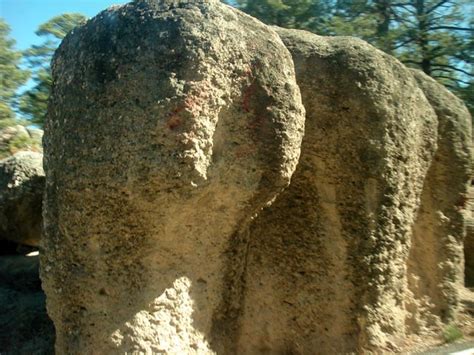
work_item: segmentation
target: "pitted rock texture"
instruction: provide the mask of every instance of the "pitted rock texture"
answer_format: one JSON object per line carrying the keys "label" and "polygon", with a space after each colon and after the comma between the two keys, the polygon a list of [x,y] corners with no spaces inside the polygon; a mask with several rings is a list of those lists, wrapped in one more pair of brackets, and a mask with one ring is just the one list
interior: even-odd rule
{"label": "pitted rock texture", "polygon": [[47,298],[47,307],[56,329],[56,352],[72,354],[145,353],[198,354],[230,351],[232,339],[223,336],[232,331],[235,318],[233,296],[243,287],[239,282],[244,265],[243,252],[247,247],[246,234],[241,232],[257,212],[287,185],[298,161],[304,121],[304,111],[295,78],[291,56],[276,33],[256,20],[214,0],[202,1],[139,1],[106,10],[68,35],[57,50],[52,64],[53,86],[45,128],[44,147],[47,179],[44,215],[44,251],[41,255],[41,275]]}
{"label": "pitted rock texture", "polygon": [[459,296],[457,291],[464,281],[463,258],[463,248],[465,233],[465,215],[468,201],[467,190],[471,173],[472,158],[471,153],[471,117],[464,103],[443,86],[419,70],[412,70],[417,82],[434,109],[438,119],[438,133],[437,150],[424,183],[422,196],[413,235],[408,266],[409,286],[414,298],[409,303],[411,318],[408,323],[412,331],[419,331],[439,320],[447,323],[455,320],[459,304]]}
{"label": "pitted rock texture", "polygon": [[249,246],[244,307],[241,318],[239,353],[249,354],[268,353],[328,354],[362,352],[375,349],[393,350],[397,340],[405,335],[406,262],[410,244],[411,231],[422,190],[422,183],[434,154],[436,143],[436,115],[409,70],[396,60],[358,39],[345,37],[322,37],[304,31],[276,29],[293,56],[297,80],[306,110],[306,122],[300,160],[289,187],[250,226]]}
{"label": "pitted rock texture", "polygon": [[42,161],[43,157],[42,153],[23,151],[17,153],[10,157],[0,161],[0,239],[12,241],[16,243],[34,246],[38,246],[41,238],[42,220],[42,203],[45,180]]}
{"label": "pitted rock texture", "polygon": [[471,183],[468,189],[468,206],[465,217],[466,219],[466,234],[464,242],[465,279],[465,287],[474,287],[474,181],[471,177]]}

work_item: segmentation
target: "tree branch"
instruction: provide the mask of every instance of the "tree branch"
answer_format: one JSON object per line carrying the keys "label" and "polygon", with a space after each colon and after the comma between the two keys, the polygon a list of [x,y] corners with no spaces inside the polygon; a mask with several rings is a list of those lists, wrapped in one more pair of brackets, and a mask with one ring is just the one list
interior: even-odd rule
{"label": "tree branch", "polygon": [[[408,23],[414,26],[418,25],[417,24],[417,23],[409,18],[410,17],[405,16],[401,16],[394,11],[392,11],[392,14],[393,18],[401,23]],[[409,10],[408,12],[410,12]]]}
{"label": "tree branch", "polygon": [[[438,70],[449,71],[449,69],[452,70],[460,72],[468,76],[474,77],[474,74],[468,72],[464,70],[451,65],[438,64],[434,64],[431,66],[435,69],[432,70]],[[439,67],[438,68],[438,69],[435,68]]]}
{"label": "tree branch", "polygon": [[402,63],[407,64],[414,64],[420,66],[421,64],[421,62],[417,62],[413,60],[401,60]]}
{"label": "tree branch", "polygon": [[456,79],[451,77],[440,75],[433,75],[433,78],[438,79],[447,79],[452,81],[456,83],[462,83],[468,85],[471,83],[469,82],[467,82],[460,79]]}
{"label": "tree branch", "polygon": [[442,75],[433,75],[432,77],[435,79],[446,79],[450,80],[454,82],[458,81],[457,80],[451,77]]}
{"label": "tree branch", "polygon": [[398,44],[391,49],[395,50],[398,49],[402,47],[407,44],[412,42],[415,41],[415,38],[410,38]]}
{"label": "tree branch", "polygon": [[406,8],[408,7],[412,7],[413,9],[413,5],[411,4],[395,3],[397,4],[392,4],[389,6],[393,8],[395,7],[399,7],[413,14],[417,13],[412,9]]}
{"label": "tree branch", "polygon": [[451,0],[442,0],[440,1],[436,4],[431,7],[431,8],[426,11],[426,14],[428,14],[432,12],[437,9],[437,8],[450,1]]}
{"label": "tree branch", "polygon": [[465,31],[474,32],[474,28],[469,28],[454,26],[436,26],[434,27],[430,27],[429,30],[447,29],[452,30],[461,31]]}

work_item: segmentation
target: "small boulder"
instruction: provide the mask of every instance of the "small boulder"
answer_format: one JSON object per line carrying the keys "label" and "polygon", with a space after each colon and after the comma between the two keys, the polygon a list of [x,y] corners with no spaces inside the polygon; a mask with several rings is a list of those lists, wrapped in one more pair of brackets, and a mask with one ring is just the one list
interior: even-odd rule
{"label": "small boulder", "polygon": [[45,178],[42,163],[43,154],[37,152],[21,151],[8,158],[0,161],[0,240],[9,240],[21,244],[33,246],[38,246],[41,234],[42,214],[42,199],[43,195]]}

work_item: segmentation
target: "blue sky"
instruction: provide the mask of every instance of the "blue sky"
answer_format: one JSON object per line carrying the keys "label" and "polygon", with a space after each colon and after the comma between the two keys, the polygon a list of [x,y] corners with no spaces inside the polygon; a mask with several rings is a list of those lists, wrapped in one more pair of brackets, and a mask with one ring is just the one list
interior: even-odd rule
{"label": "blue sky", "polygon": [[124,0],[0,0],[0,16],[11,26],[11,37],[17,41],[16,45],[17,49],[26,49],[32,44],[37,44],[42,41],[34,33],[40,24],[59,14],[70,12],[76,12],[81,13],[88,17],[92,17],[104,9],[114,4],[122,4],[130,1]]}

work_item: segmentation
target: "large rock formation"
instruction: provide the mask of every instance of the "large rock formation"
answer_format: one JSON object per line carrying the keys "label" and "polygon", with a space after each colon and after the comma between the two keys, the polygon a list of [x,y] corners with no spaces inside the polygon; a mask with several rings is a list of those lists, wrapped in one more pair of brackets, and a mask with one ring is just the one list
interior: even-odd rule
{"label": "large rock formation", "polygon": [[472,180],[471,184],[468,190],[468,207],[466,213],[466,234],[464,244],[465,278],[465,283],[466,287],[474,287],[474,181]]}
{"label": "large rock formation", "polygon": [[411,329],[418,331],[438,320],[449,322],[454,320],[459,304],[458,288],[464,283],[463,257],[463,248],[465,232],[464,215],[468,200],[467,193],[471,164],[471,117],[464,103],[443,86],[420,71],[414,69],[413,74],[435,111],[438,119],[438,147],[424,184],[420,207],[414,229],[408,265],[409,283],[413,298],[409,304],[411,318],[408,323]]}
{"label": "large rock formation", "polygon": [[410,246],[411,228],[414,222],[424,180],[435,149],[437,118],[409,70],[396,60],[358,39],[345,37],[322,37],[302,31],[277,29],[293,56],[298,83],[306,110],[306,130],[302,145],[301,157],[290,186],[251,225],[246,278],[247,282],[238,353],[269,353],[328,354],[358,352],[370,349],[393,350],[397,340],[405,336],[406,262]]}
{"label": "large rock formation", "polygon": [[233,281],[240,279],[245,264],[246,234],[241,232],[255,214],[288,183],[298,160],[303,127],[304,113],[290,55],[275,32],[254,19],[214,0],[190,1],[139,1],[106,10],[67,36],[56,53],[52,64],[53,86],[44,137],[46,184],[44,236],[41,272],[49,312],[57,331],[56,349],[58,353],[209,353],[225,349],[227,340],[223,335],[232,328],[235,313],[233,301],[241,286]]}
{"label": "large rock formation", "polygon": [[[46,186],[44,236],[41,272],[49,313],[56,326],[57,353],[116,353],[323,354],[394,350],[408,333],[422,331],[428,324],[455,319],[457,305],[455,286],[461,282],[464,195],[469,171],[471,132],[464,105],[428,77],[405,68],[400,62],[360,40],[347,37],[322,37],[302,31],[269,28],[256,20],[214,0],[139,0],[123,6],[109,8],[67,36],[53,59],[53,85],[46,123],[45,150]],[[299,89],[306,109],[306,131],[302,142],[304,110]]]}
{"label": "large rock formation", "polygon": [[8,158],[0,161],[0,240],[7,240],[22,244],[33,246],[38,246],[41,238],[42,220],[42,202],[45,180],[42,162],[43,154],[35,152],[21,151]]}

